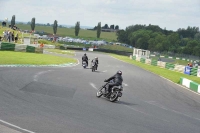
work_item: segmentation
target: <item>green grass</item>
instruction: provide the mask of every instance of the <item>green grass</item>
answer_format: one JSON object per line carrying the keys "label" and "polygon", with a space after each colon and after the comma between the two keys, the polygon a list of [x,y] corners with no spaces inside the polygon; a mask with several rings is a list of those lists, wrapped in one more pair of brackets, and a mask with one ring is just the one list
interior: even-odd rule
{"label": "green grass", "polygon": [[89,44],[85,44],[73,42],[60,42],[61,44],[65,44],[69,46],[67,47],[75,47],[73,46],[78,47],[91,47],[93,45]]}
{"label": "green grass", "polygon": [[76,60],[72,58],[67,58],[55,56],[42,54],[29,53],[17,52],[4,51],[0,51],[0,64],[21,64],[38,65],[42,65],[57,64],[72,63],[76,63]]}
{"label": "green grass", "polygon": [[71,50],[66,50],[52,49],[45,49],[45,51],[47,51],[57,53],[64,54],[72,56],[76,55],[75,54],[75,52]]}
{"label": "green grass", "polygon": [[126,47],[118,45],[103,45],[98,48],[100,48],[113,50],[124,51],[129,52],[133,52],[133,49],[131,48]]}
{"label": "green grass", "polygon": [[53,42],[48,40],[39,39],[38,42],[39,44],[43,43],[44,44],[48,44],[58,46],[62,45],[61,44],[57,42]]}
{"label": "green grass", "polygon": [[[175,59],[171,59],[175,61],[173,62],[169,62],[173,64],[183,65],[186,65],[190,62],[183,60]],[[156,60],[158,60],[158,57],[151,57],[151,59]],[[167,59],[169,58],[164,58]],[[162,58],[163,58],[163,57],[162,56]],[[161,60],[162,60],[162,59],[161,58]]]}
{"label": "green grass", "polygon": [[189,62],[190,64],[190,61],[180,60],[176,59],[173,63],[172,61],[173,64],[184,65],[186,66]]}
{"label": "green grass", "polygon": [[[81,38],[93,40],[97,39],[97,32],[95,31],[80,29],[78,38]],[[63,36],[63,37],[67,36],[75,38],[75,29],[73,28],[60,28],[58,27],[57,31],[57,35]],[[109,41],[116,41],[117,39],[116,33],[114,32],[101,32],[101,35],[99,39],[97,40],[101,40],[103,39]],[[35,29],[35,31],[42,31],[53,34],[53,28],[50,26],[37,26],[36,24]],[[17,25],[20,29],[27,30],[31,30],[31,29],[30,25],[24,24],[17,24]]]}
{"label": "green grass", "polygon": [[177,72],[162,68],[155,66],[153,66],[145,64],[142,63],[134,60],[131,60],[129,57],[125,56],[121,56],[113,54],[109,54],[112,56],[116,58],[124,61],[130,64],[131,64],[135,65],[144,69],[152,72],[156,74],[166,78],[174,82],[175,83],[179,83],[180,81],[180,77],[183,77],[193,81],[200,84],[200,78],[196,77],[197,76],[192,76]]}

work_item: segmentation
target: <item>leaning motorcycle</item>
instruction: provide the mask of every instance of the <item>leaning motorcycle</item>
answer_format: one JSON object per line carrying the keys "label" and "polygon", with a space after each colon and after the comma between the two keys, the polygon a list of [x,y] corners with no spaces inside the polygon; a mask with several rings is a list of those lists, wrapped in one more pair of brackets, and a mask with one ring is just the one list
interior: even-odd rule
{"label": "leaning motorcycle", "polygon": [[109,99],[110,103],[111,102],[119,101],[120,99],[121,96],[122,98],[122,93],[123,89],[122,85],[116,86],[114,86],[112,87],[110,92],[106,94],[105,91],[106,87],[108,83],[113,82],[113,80],[109,81],[101,87],[99,88],[96,94],[96,95],[99,99],[102,95],[103,96],[108,99]]}

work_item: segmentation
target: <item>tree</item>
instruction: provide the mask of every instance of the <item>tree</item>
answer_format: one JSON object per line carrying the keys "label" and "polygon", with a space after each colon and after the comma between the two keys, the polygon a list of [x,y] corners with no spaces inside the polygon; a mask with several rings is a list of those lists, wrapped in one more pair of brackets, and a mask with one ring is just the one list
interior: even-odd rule
{"label": "tree", "polygon": [[199,44],[199,42],[195,40],[192,40],[188,42],[185,48],[188,49],[186,51],[188,52],[185,54],[191,54],[189,55],[193,54],[193,55],[196,54],[196,50],[195,49],[195,54],[194,52],[194,48],[198,48],[197,47]]}
{"label": "tree", "polygon": [[75,26],[75,36],[78,36],[80,28],[80,22],[77,22]]}
{"label": "tree", "polygon": [[115,30],[119,30],[119,26],[117,24],[115,27]]}
{"label": "tree", "polygon": [[194,39],[200,41],[200,33],[196,33],[194,37]]}
{"label": "tree", "polygon": [[126,32],[124,30],[120,30],[116,32],[118,42],[119,41],[120,42],[124,42],[128,39],[126,35]]}
{"label": "tree", "polygon": [[32,18],[31,23],[31,28],[33,32],[35,28],[35,18]]}
{"label": "tree", "polygon": [[104,29],[108,29],[109,28],[107,23],[106,25],[105,23],[104,28]]}
{"label": "tree", "polygon": [[57,20],[54,21],[53,30],[54,34],[58,33],[57,32],[57,28],[58,24],[57,25]]}
{"label": "tree", "polygon": [[97,26],[97,38],[100,38],[101,30],[101,22],[99,22]]}
{"label": "tree", "polygon": [[195,47],[193,49],[193,55],[199,56],[200,58],[200,43]]}
{"label": "tree", "polygon": [[13,15],[11,21],[11,26],[12,28],[15,24],[15,15]]}
{"label": "tree", "polygon": [[110,29],[114,29],[114,25],[110,25]]}

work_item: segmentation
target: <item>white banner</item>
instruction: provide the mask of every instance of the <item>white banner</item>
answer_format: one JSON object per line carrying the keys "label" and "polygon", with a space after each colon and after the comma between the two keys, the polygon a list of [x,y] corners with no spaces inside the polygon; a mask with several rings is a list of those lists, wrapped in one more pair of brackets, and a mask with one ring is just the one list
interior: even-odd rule
{"label": "white banner", "polygon": [[93,51],[93,48],[89,48],[88,51]]}
{"label": "white banner", "polygon": [[197,76],[200,77],[200,67],[197,72]]}

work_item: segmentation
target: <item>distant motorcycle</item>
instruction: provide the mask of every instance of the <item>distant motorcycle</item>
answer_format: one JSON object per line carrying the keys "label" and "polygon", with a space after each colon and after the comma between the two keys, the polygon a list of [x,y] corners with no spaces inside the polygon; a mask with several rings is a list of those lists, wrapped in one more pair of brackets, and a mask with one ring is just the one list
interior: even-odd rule
{"label": "distant motorcycle", "polygon": [[86,68],[87,66],[86,60],[85,62],[84,60],[82,64],[83,68]]}
{"label": "distant motorcycle", "polygon": [[122,85],[117,86],[113,86],[111,89],[111,91],[107,94],[105,94],[105,90],[108,83],[113,82],[113,80],[109,81],[101,87],[99,88],[96,94],[96,95],[99,99],[102,95],[103,96],[108,99],[109,99],[110,103],[111,102],[119,101],[120,99],[121,96],[122,98],[122,93],[123,89]]}
{"label": "distant motorcycle", "polygon": [[95,62],[92,62],[91,67],[93,73],[95,70],[97,70],[97,67]]}

